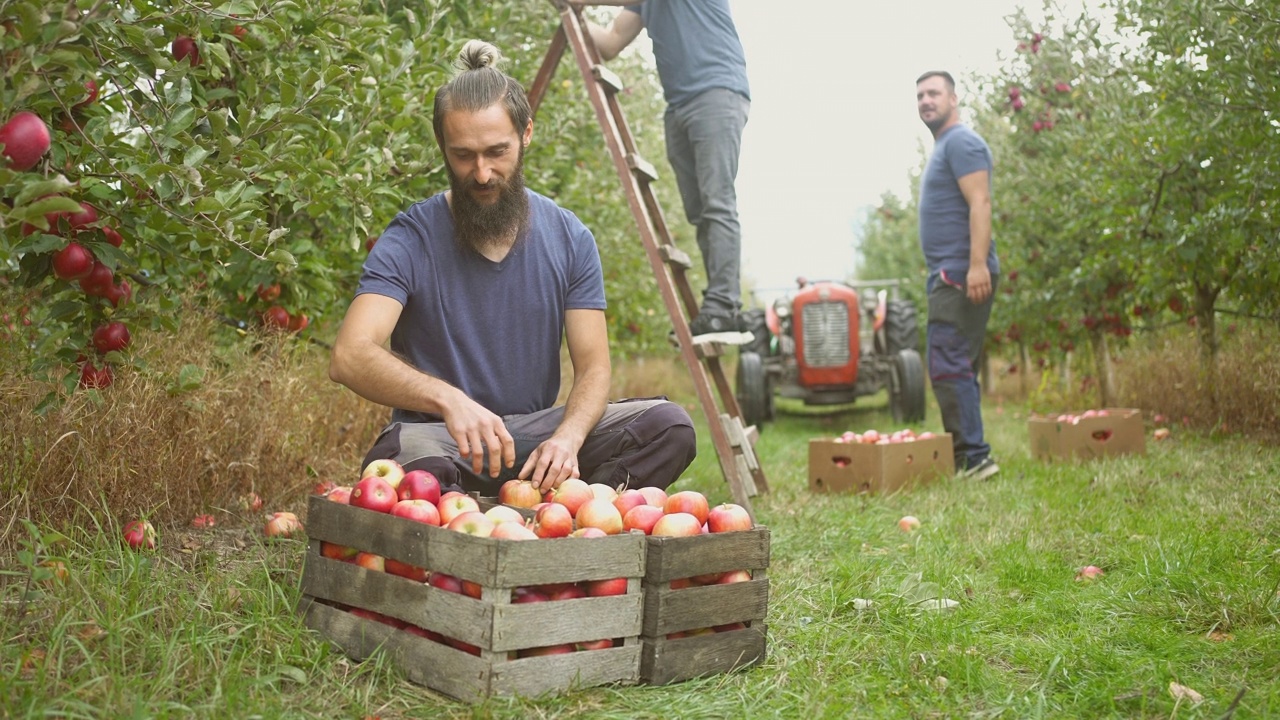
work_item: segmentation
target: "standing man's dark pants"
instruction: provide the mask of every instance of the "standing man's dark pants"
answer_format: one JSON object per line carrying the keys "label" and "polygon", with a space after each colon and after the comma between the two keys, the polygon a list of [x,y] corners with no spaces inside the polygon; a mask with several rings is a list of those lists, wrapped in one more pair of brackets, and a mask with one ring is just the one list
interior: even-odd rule
{"label": "standing man's dark pants", "polygon": [[968,299],[964,286],[935,273],[929,277],[927,339],[929,372],[933,390],[938,402],[944,429],[952,435],[957,472],[973,467],[991,454],[990,444],[985,443],[980,403],[981,399],[977,371],[997,284],[996,278],[992,276],[992,295],[982,304],[974,304]]}
{"label": "standing man's dark pants", "polygon": [[[583,481],[616,487],[625,484],[629,487],[654,486],[665,488],[677,479],[696,456],[696,438],[691,419],[682,407],[663,398],[625,400],[608,404],[603,416],[577,454]],[[460,459],[456,443],[448,433],[444,423],[393,423],[384,430],[365,458],[362,468],[374,459],[392,458],[408,470],[423,469],[435,474],[444,490],[478,491],[485,496],[495,496],[502,483],[515,477],[535,448],[552,435],[563,419],[564,407],[558,406],[535,413],[505,416],[503,420],[515,443],[516,459],[513,468],[503,468],[498,478],[473,474],[470,461]]]}

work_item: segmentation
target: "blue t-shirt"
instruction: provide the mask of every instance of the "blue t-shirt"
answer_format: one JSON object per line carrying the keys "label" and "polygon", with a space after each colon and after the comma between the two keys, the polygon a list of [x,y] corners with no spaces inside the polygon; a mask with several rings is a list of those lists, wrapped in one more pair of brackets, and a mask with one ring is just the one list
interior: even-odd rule
{"label": "blue t-shirt", "polygon": [[[959,186],[958,179],[977,171],[987,171],[990,184],[993,168],[992,155],[985,141],[968,126],[957,124],[947,129],[936,140],[934,151],[926,166],[921,182],[919,205],[919,241],[931,276],[942,270],[963,284],[969,265],[970,242],[969,221],[969,207]],[[997,274],[999,267],[994,236],[990,245],[987,264],[993,276]]]}
{"label": "blue t-shirt", "polygon": [[[390,349],[421,371],[454,385],[479,404],[500,416],[535,412],[553,406],[560,387],[560,350],[566,309],[606,309],[601,261],[593,235],[573,213],[529,190],[530,225],[503,260],[495,263],[457,242],[452,215],[443,192],[413,205],[393,220],[368,255],[356,294],[371,293],[390,297],[405,306],[390,339]],[[435,422],[442,418],[395,408],[392,421]]]}
{"label": "blue t-shirt", "polygon": [[646,0],[638,5],[627,6],[625,10],[639,13],[652,42],[659,76],[667,103],[675,107],[708,90],[718,88],[729,89],[750,99],[744,51],[731,14],[728,0]]}

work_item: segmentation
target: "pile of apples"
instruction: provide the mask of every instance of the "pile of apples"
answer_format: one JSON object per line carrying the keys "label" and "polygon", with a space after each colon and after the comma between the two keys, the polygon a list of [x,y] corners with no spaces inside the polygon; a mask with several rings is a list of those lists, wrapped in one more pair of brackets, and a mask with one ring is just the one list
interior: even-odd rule
{"label": "pile of apples", "polygon": [[877,444],[882,445],[914,442],[918,440],[926,440],[935,437],[934,433],[927,431],[917,435],[910,427],[901,430],[885,433],[872,429],[867,430],[862,433],[847,431],[841,435],[834,438],[834,442],[861,444]]}
{"label": "pile of apples", "polygon": [[[654,536],[693,536],[705,533],[747,530],[754,526],[749,514],[739,505],[728,503],[711,508],[705,496],[695,491],[681,491],[668,496],[664,490],[650,487],[618,491],[606,485],[570,478],[544,494],[531,481],[511,480],[499,487],[499,504],[481,512],[477,499],[459,492],[442,493],[439,481],[432,473],[421,470],[406,471],[396,461],[386,459],[373,461],[363,470],[361,480],[351,487],[323,483],[315,489],[330,500],[476,536],[505,540],[531,540],[574,537],[595,538],[635,531]],[[322,557],[353,563],[369,570],[394,574],[444,590],[479,599],[483,589],[477,583],[340,545],[321,542]],[[628,578],[608,579],[512,588],[511,603],[543,602],[626,594]],[[364,608],[349,608],[351,612],[480,656],[478,647]],[[604,639],[590,642],[524,649],[512,653],[513,658],[556,654],[612,647],[615,640]],[[673,588],[751,580],[749,572],[737,571],[672,581]],[[535,511],[530,520],[516,508]]]}
{"label": "pile of apples", "polygon": [[1091,409],[1083,412],[1078,415],[1070,414],[1059,414],[1054,419],[1056,422],[1076,425],[1082,420],[1097,417],[1109,417],[1109,411],[1105,409]]}

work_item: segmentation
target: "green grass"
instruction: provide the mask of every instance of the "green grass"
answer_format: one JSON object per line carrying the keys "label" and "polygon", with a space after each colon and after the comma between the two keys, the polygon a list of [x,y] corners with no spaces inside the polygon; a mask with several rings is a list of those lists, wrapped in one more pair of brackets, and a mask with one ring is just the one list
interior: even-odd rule
{"label": "green grass", "polygon": [[[1086,464],[1045,464],[1029,459],[1023,407],[987,409],[988,432],[1003,469],[982,484],[948,480],[892,496],[816,495],[807,488],[807,439],[869,428],[893,429],[881,400],[838,412],[787,412],[764,430],[758,447],[772,490],[752,500],[758,519],[773,531],[768,659],[749,671],[658,687],[603,687],[539,699],[495,699],[471,708],[407,682],[386,662],[353,663],[302,627],[294,614],[304,547],[300,540],[264,545],[251,530],[230,527],[207,535],[176,528],[162,532],[162,552],[142,555],[119,548],[117,527],[84,528],[50,547],[72,570],[64,586],[29,585],[19,557],[7,558],[0,624],[0,717],[403,718],[620,718],[1221,717],[1243,689],[1234,717],[1280,717],[1280,451],[1243,441],[1177,432],[1169,443],[1149,443],[1147,455]],[[676,489],[698,489],[720,502],[731,498],[704,432],[701,453]],[[961,602],[953,611],[923,612],[912,601],[935,596]],[[1199,705],[1174,700],[1171,681],[1192,688],[1205,697]],[[1090,563],[1106,570],[1101,580],[1075,582],[1075,570]],[[895,526],[903,514],[917,515],[924,525],[909,536]],[[921,429],[940,429],[933,414]]]}

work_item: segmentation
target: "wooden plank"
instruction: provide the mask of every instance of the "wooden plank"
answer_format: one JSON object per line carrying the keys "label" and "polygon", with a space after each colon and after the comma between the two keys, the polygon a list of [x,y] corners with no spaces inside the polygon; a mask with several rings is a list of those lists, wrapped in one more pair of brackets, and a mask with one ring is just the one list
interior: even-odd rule
{"label": "wooden plank", "polygon": [[752,579],[751,581],[731,584],[702,586],[673,590],[668,586],[652,585],[646,588],[643,635],[647,637],[662,637],[670,633],[755,620],[763,620],[767,615],[769,585],[767,579]]}
{"label": "wooden plank", "polygon": [[647,569],[644,575],[646,583],[668,583],[672,580],[692,576],[741,569],[753,571],[768,567],[770,534],[767,526],[758,525],[748,531],[716,533],[686,537],[648,537]]}
{"label": "wooden plank", "polygon": [[639,665],[642,645],[587,651],[580,651],[559,655],[525,658],[494,665],[491,689],[493,695],[516,695],[526,697],[534,697],[548,693],[613,683],[634,684],[639,681]]}
{"label": "wooden plank", "polygon": [[692,261],[689,255],[674,245],[669,244],[665,244],[658,247],[659,253],[666,263],[670,265],[675,265],[687,270],[692,268]]}
{"label": "wooden plank", "polygon": [[499,651],[638,636],[642,625],[643,597],[641,593],[607,597],[596,597],[535,603],[494,605],[494,629],[490,648]]}
{"label": "wooden plank", "polygon": [[659,177],[656,167],[637,153],[632,152],[627,154],[627,163],[631,170],[646,182],[651,183],[658,181]]}
{"label": "wooden plank", "polygon": [[722,343],[717,342],[698,341],[692,343],[695,355],[701,360],[723,356],[727,353],[729,346]]}
{"label": "wooden plank", "polygon": [[646,639],[641,660],[641,681],[647,684],[662,685],[702,676],[723,673],[757,664],[767,658],[766,640],[767,628],[764,623],[754,623],[749,628],[669,640],[664,638]]}
{"label": "wooden plank", "polygon": [[[592,66],[591,71],[592,76],[602,87],[606,92],[613,93],[621,92],[625,87],[624,83],[618,75],[610,70],[604,65],[597,63]],[[563,34],[563,26],[559,32]]]}

